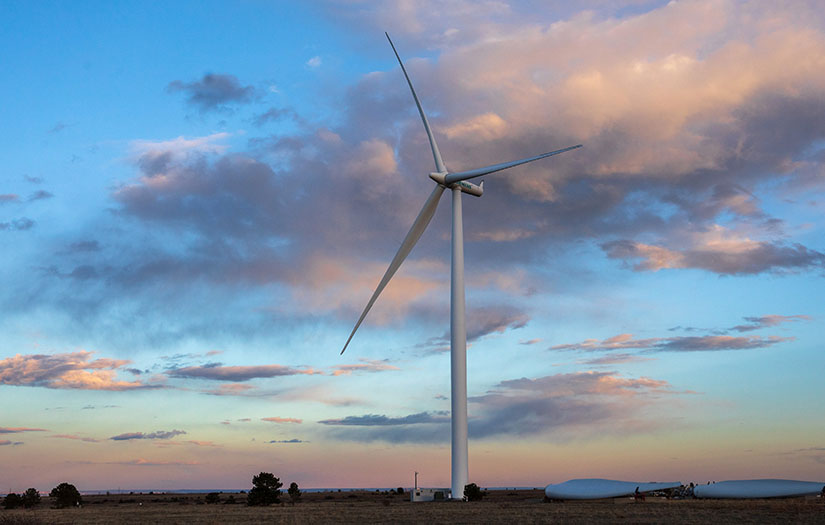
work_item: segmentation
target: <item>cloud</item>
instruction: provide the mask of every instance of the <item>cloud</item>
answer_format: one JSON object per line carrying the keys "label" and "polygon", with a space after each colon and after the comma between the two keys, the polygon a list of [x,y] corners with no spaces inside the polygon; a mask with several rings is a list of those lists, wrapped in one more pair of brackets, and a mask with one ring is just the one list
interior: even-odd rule
{"label": "cloud", "polygon": [[148,388],[157,388],[161,385],[144,383],[139,381],[121,381],[116,379],[117,370],[132,361],[103,358],[91,360],[93,352],[85,351],[78,352],[44,355],[40,354],[20,355],[0,360],[0,384],[23,386],[36,386],[57,389],[101,390],[118,391]]}
{"label": "cloud", "polygon": [[32,201],[48,199],[53,197],[54,195],[48,191],[42,190],[38,190],[30,195],[28,198],[28,201]]}
{"label": "cloud", "polygon": [[277,417],[267,417],[261,418],[261,421],[265,421],[275,423],[295,423],[300,424],[304,420],[295,418],[285,418],[275,416]]}
{"label": "cloud", "polygon": [[295,111],[293,109],[285,108],[277,108],[273,107],[254,118],[253,123],[257,126],[262,126],[270,122],[275,122],[287,119],[293,120],[297,123],[302,125],[306,123],[304,119]]}
{"label": "cloud", "polygon": [[[517,308],[506,305],[500,305],[493,307],[474,308],[467,313],[467,342],[472,343],[492,334],[502,334],[507,331],[522,328],[527,325],[530,319],[528,315]],[[449,351],[450,332],[446,331],[441,337],[433,337],[421,346],[427,347],[434,346],[430,351],[441,352]]]}
{"label": "cloud", "polygon": [[[379,18],[399,30],[399,47],[424,104],[448,167],[458,170],[522,157],[581,142],[585,148],[488,178],[485,199],[465,201],[466,254],[479,275],[509,275],[522,268],[526,286],[505,291],[520,297],[549,289],[549,279],[534,270],[550,258],[562,264],[570,246],[603,246],[603,256],[648,270],[697,268],[727,276],[822,271],[822,250],[773,204],[781,192],[820,172],[823,159],[812,153],[825,133],[824,85],[819,57],[825,56],[825,43],[815,9],[678,1],[629,11],[598,4],[591,13],[577,5],[536,14],[516,4],[438,9],[436,18],[419,3],[408,4],[412,24],[394,8],[382,8]],[[432,169],[427,140],[399,68],[389,60],[384,71],[369,72],[336,94],[336,119],[273,134],[261,127],[243,149],[215,136],[146,142],[133,156],[134,177],[112,192],[112,209],[82,235],[105,243],[108,269],[96,254],[78,255],[69,269],[57,264],[53,278],[79,269],[75,278],[31,288],[32,301],[14,303],[23,316],[60,295],[72,298],[71,320],[109,319],[110,308],[160,319],[140,332],[111,328],[112,337],[156,344],[243,331],[253,337],[283,329],[272,322],[330,322],[357,317],[431,188],[422,176]],[[432,224],[368,318],[366,323],[412,323],[438,335],[448,283],[449,204],[443,202]],[[359,28],[380,22],[371,8],[330,8]],[[175,84],[189,98],[205,81]],[[575,260],[582,271],[592,271],[600,257]],[[155,308],[156,290],[168,290],[168,300]],[[278,109],[263,120],[290,117]],[[240,98],[252,95],[235,79]],[[106,231],[126,231],[128,235],[99,236]],[[468,279],[469,293],[480,284]],[[238,102],[213,102],[218,108]]]}
{"label": "cloud", "polygon": [[119,434],[108,439],[118,441],[150,439],[149,440],[159,439],[163,440],[170,439],[178,435],[188,434],[183,430],[159,431],[152,432],[150,433],[136,432]]}
{"label": "cloud", "polygon": [[774,327],[789,322],[804,320],[811,320],[811,317],[806,315],[792,315],[788,316],[778,315],[765,315],[767,316],[753,317],[744,317],[744,320],[750,324],[739,325],[732,327],[731,330],[742,332],[752,331],[767,327]]}
{"label": "cloud", "polygon": [[650,432],[663,424],[655,418],[645,418],[643,414],[648,413],[650,408],[658,404],[661,394],[675,394],[667,381],[643,377],[635,379],[622,377],[613,372],[578,372],[567,374],[559,374],[532,379],[526,378],[503,381],[483,395],[470,398],[473,408],[469,426],[471,437],[481,438],[502,435],[550,435],[558,433],[583,436],[603,435],[607,433],[623,434],[641,431]]}
{"label": "cloud", "polygon": [[389,359],[379,360],[369,360],[371,359],[360,358],[361,364],[338,365],[333,367],[334,371],[332,376],[349,375],[354,373],[392,371],[401,370],[397,367],[389,364]]}
{"label": "cloud", "polygon": [[185,444],[189,444],[201,447],[219,448],[223,446],[210,441],[192,440],[188,440],[183,442]]}
{"label": "cloud", "polygon": [[48,437],[54,438],[74,440],[77,440],[85,442],[96,443],[100,442],[100,440],[93,438],[75,435],[69,434],[59,434],[53,435]]}
{"label": "cloud", "polygon": [[632,334],[620,334],[604,340],[588,339],[579,343],[564,344],[552,346],[549,350],[608,351],[620,349],[645,349],[650,352],[665,352],[669,351],[680,352],[706,351],[745,350],[764,348],[795,339],[775,336],[763,337],[752,336],[748,337],[739,337],[723,335],[699,336],[689,336],[662,338],[633,339]]}
{"label": "cloud", "polygon": [[230,104],[241,104],[250,102],[255,99],[256,90],[251,86],[242,86],[235,75],[225,74],[217,74],[207,73],[200,80],[186,83],[179,80],[172,81],[167,87],[168,92],[183,92],[187,97],[187,102],[192,105],[198,107],[201,112],[223,109]]}
{"label": "cloud", "polygon": [[445,411],[424,412],[397,417],[389,417],[385,415],[370,414],[359,416],[348,416],[344,418],[319,421],[319,423],[330,427],[328,434],[335,439],[350,441],[363,442],[381,441],[395,443],[409,442],[418,443],[445,442],[449,439],[449,413]]}
{"label": "cloud", "polygon": [[447,412],[439,411],[437,412],[423,412],[401,417],[390,417],[383,415],[368,414],[361,416],[348,416],[342,419],[332,419],[319,421],[319,424],[339,426],[392,426],[418,424],[441,423],[449,422],[449,417]]}
{"label": "cloud", "polygon": [[724,275],[736,275],[757,274],[765,272],[801,271],[818,268],[825,268],[825,254],[808,248],[800,244],[786,245],[778,242],[758,241],[743,239],[719,245],[705,245],[686,250],[673,250],[661,246],[649,245],[626,240],[603,243],[602,248],[610,258],[626,260],[641,260],[632,266],[635,271],[656,271],[664,269],[689,268],[701,269]]}
{"label": "cloud", "polygon": [[18,202],[19,200],[19,196],[15,194],[0,194],[0,204]]}
{"label": "cloud", "polygon": [[668,338],[656,346],[655,351],[674,351],[681,352],[704,351],[733,350],[744,350],[764,348],[769,347],[782,342],[795,340],[793,338],[773,336],[765,337],[744,337],[722,336],[705,336],[703,337],[690,337]]}
{"label": "cloud", "polygon": [[84,240],[71,243],[57,253],[64,254],[85,253],[94,252],[98,252],[101,250],[101,246],[97,240]]}
{"label": "cloud", "polygon": [[35,223],[34,221],[30,219],[25,217],[20,217],[22,218],[14,219],[9,222],[0,222],[0,230],[17,231],[24,231],[29,230],[34,227]]}
{"label": "cloud", "polygon": [[[551,436],[562,439],[602,436],[606,433],[622,434],[654,431],[664,425],[667,417],[655,414],[663,406],[662,397],[676,395],[667,381],[648,378],[625,378],[614,372],[595,372],[591,371],[502,381],[484,395],[469,398],[469,434],[472,439],[479,439],[510,435],[522,437],[534,435]],[[449,438],[449,411],[437,412],[423,412],[399,417],[371,414],[319,421],[319,423],[331,427],[329,434],[337,439],[361,442],[383,441],[395,443],[422,442],[428,443],[447,442]]]}
{"label": "cloud", "polygon": [[533,338],[535,339],[525,340],[520,340],[519,343],[521,345],[533,345],[542,342],[542,339],[538,338]]}
{"label": "cloud", "polygon": [[221,396],[245,396],[249,395],[249,392],[257,389],[251,385],[239,383],[220,384],[216,389],[206,391],[207,394]]}
{"label": "cloud", "polygon": [[625,353],[619,354],[611,354],[596,358],[580,361],[581,364],[596,366],[600,366],[620,364],[642,362],[655,360],[654,359]]}
{"label": "cloud", "polygon": [[22,445],[25,443],[23,442],[13,442],[9,440],[0,440],[0,446],[15,446]]}
{"label": "cloud", "polygon": [[20,427],[0,427],[0,434],[18,433],[25,432],[36,432],[49,431],[46,429],[38,428]]}
{"label": "cloud", "polygon": [[272,440],[267,443],[274,444],[286,444],[303,443],[307,443],[307,441],[302,440],[295,438],[287,440]]}
{"label": "cloud", "polygon": [[52,128],[48,130],[48,133],[53,134],[54,134],[58,133],[71,126],[64,123],[60,121],[58,121]]}
{"label": "cloud", "polygon": [[[180,136],[174,139],[154,141],[150,140],[133,140],[130,145],[134,161],[140,168],[144,175],[140,182],[156,187],[165,188],[164,183],[172,182],[167,172],[175,167],[177,163],[186,162],[199,162],[204,156],[223,153],[229,148],[220,142],[229,138],[229,133],[221,132],[206,136],[190,138]],[[115,199],[121,191],[127,191],[131,187],[127,185],[116,190]]]}
{"label": "cloud", "polygon": [[195,461],[188,462],[186,461],[161,461],[149,460],[142,458],[137,458],[137,459],[121,461],[102,462],[88,461],[70,461],[66,463],[85,465],[115,465],[130,466],[153,467],[180,466],[193,466],[201,464]]}
{"label": "cloud", "polygon": [[211,380],[241,382],[257,378],[267,378],[298,375],[313,375],[322,373],[311,369],[302,369],[279,365],[237,366],[223,366],[218,363],[201,366],[194,366],[174,369],[167,372],[168,377],[192,379],[207,379]]}
{"label": "cloud", "polygon": [[307,61],[305,64],[311,68],[318,68],[322,63],[322,59],[318,56],[314,56]]}

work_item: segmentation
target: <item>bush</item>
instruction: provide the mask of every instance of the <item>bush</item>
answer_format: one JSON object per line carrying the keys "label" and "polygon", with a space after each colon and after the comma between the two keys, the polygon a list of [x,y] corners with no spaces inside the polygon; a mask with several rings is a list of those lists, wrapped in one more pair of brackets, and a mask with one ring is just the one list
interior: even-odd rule
{"label": "bush", "polygon": [[293,504],[300,500],[301,494],[301,490],[296,482],[292,482],[289,487],[288,491],[287,491],[291,501]]}
{"label": "bush", "polygon": [[23,505],[23,502],[21,496],[15,493],[10,493],[4,498],[3,505],[5,509],[13,509]]}
{"label": "bush", "polygon": [[41,497],[38,491],[34,488],[29,488],[23,494],[21,498],[23,506],[26,508],[31,508],[37,505],[41,502]]}
{"label": "bush", "polygon": [[398,495],[402,495],[404,494],[404,490],[403,487],[398,487],[396,490],[396,494]]}
{"label": "bush", "polygon": [[467,501],[481,501],[485,494],[475,483],[471,483],[466,485],[464,491],[464,496]]}
{"label": "bush", "polygon": [[56,507],[61,508],[82,505],[82,499],[80,494],[74,485],[64,482],[53,488],[49,494],[51,498],[55,498],[55,503]]}
{"label": "bush", "polygon": [[249,492],[247,496],[247,504],[251,506],[264,506],[280,502],[280,487],[282,487],[280,480],[271,473],[262,472],[258,475],[253,477],[253,487]]}
{"label": "bush", "polygon": [[210,504],[216,504],[220,502],[220,497],[218,492],[210,492],[212,493],[208,493],[205,497],[205,503]]}

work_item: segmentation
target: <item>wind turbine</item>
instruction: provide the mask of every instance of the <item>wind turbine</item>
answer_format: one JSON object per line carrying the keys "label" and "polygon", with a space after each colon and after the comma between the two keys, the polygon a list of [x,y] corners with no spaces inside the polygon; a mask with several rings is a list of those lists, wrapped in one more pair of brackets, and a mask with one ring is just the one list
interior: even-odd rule
{"label": "wind turbine", "polygon": [[581,147],[581,144],[541,154],[536,156],[462,172],[450,173],[445,166],[427,118],[402,61],[389,35],[385,33],[404,74],[423,122],[432,150],[436,171],[428,174],[436,185],[417,217],[354,327],[341,352],[343,354],[370,309],[419,239],[432,219],[442,194],[448,187],[452,192],[451,320],[450,324],[451,380],[451,454],[452,460],[451,495],[452,499],[461,499],[468,480],[468,458],[465,302],[462,207],[461,192],[480,197],[483,193],[483,181],[478,185],[467,181],[471,179],[555,155]]}

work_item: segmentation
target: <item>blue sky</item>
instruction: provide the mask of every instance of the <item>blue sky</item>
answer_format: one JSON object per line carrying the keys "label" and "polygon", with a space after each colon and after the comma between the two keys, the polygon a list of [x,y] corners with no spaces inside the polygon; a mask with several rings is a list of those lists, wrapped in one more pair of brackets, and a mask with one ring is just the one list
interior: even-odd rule
{"label": "blue sky", "polygon": [[432,158],[411,97],[384,34],[389,30],[420,94],[448,168],[462,170],[582,143],[585,148],[486,178],[484,198],[465,197],[471,481],[489,485],[539,485],[577,477],[699,480],[756,477],[817,478],[823,462],[821,360],[823,251],[824,21],[815,3],[797,3],[792,10],[766,2],[584,3],[573,8],[541,3],[419,1],[394,4],[363,2],[3,3],[0,133],[0,386],[5,406],[0,425],[0,487],[48,489],[66,479],[83,488],[244,488],[261,469],[306,486],[399,486],[421,471],[424,484],[445,485],[449,476],[449,206],[443,202],[427,232],[369,315],[344,356],[337,353],[431,188]]}

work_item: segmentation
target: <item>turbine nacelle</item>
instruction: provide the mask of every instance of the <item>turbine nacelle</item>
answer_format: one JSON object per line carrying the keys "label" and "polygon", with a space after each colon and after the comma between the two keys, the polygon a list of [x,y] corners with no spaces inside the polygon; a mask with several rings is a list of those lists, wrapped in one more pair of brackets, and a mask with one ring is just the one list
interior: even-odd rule
{"label": "turbine nacelle", "polygon": [[451,189],[456,187],[463,192],[480,198],[483,194],[483,181],[478,185],[470,182],[464,181],[459,181],[450,186]]}
{"label": "turbine nacelle", "polygon": [[464,180],[452,182],[452,183],[446,181],[448,174],[447,172],[433,172],[428,175],[429,177],[440,185],[450,188],[458,188],[464,193],[479,197],[483,196],[483,181],[478,185]]}

